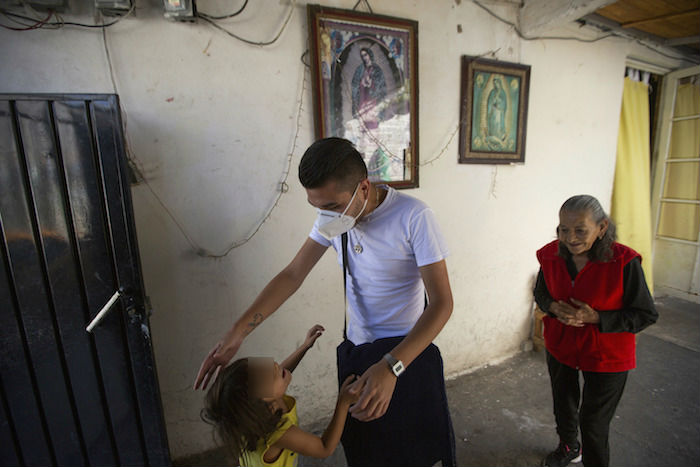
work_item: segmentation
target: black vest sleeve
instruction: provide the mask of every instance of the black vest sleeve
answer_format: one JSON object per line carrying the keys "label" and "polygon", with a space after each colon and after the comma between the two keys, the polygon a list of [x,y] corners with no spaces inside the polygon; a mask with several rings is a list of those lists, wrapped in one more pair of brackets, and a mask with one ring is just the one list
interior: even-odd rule
{"label": "black vest sleeve", "polygon": [[556,316],[549,312],[550,305],[554,301],[551,296],[547,288],[543,273],[541,267],[537,275],[536,284],[534,290],[534,295],[535,301],[541,310],[551,316],[553,317]]}

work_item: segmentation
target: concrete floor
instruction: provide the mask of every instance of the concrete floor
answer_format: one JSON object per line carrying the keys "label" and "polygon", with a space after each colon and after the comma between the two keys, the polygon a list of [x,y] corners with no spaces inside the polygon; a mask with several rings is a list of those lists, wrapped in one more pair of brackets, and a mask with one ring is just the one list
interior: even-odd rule
{"label": "concrete floor", "polygon": [[[611,465],[625,467],[700,466],[700,305],[666,296],[657,298],[657,308],[660,315],[659,322],[638,335],[637,369],[630,372],[626,388],[611,427]],[[548,376],[543,352],[532,351],[520,354],[498,365],[486,367],[446,382],[456,439],[458,466],[538,466],[545,455],[557,445]],[[178,460],[174,465],[213,466],[234,465],[220,449]],[[299,466],[346,466],[340,445],[332,457],[324,460],[300,458]]]}

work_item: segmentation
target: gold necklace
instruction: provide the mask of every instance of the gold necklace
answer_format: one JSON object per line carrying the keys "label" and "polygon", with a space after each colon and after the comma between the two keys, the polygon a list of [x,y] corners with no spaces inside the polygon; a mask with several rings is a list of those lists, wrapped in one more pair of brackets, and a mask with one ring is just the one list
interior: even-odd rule
{"label": "gold necklace", "polygon": [[[356,253],[358,254],[362,253],[363,249],[363,248],[360,242],[364,236],[364,232],[360,230],[360,236],[355,244],[353,248]],[[378,189],[375,188],[375,202],[376,204],[374,209],[376,209],[377,208],[379,203],[378,199],[379,195],[378,193]],[[366,218],[367,223],[370,220],[369,217],[372,213],[369,213],[367,219]]]}

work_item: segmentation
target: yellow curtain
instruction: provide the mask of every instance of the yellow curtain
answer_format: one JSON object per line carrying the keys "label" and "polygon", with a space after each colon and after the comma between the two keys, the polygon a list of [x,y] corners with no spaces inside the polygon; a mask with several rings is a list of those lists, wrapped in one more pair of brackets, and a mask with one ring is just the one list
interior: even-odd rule
{"label": "yellow curtain", "polygon": [[634,249],[642,255],[642,265],[649,289],[653,295],[652,258],[652,233],[650,195],[650,130],[648,85],[625,78],[617,148],[617,157],[611,208],[611,215],[618,227],[618,241]]}

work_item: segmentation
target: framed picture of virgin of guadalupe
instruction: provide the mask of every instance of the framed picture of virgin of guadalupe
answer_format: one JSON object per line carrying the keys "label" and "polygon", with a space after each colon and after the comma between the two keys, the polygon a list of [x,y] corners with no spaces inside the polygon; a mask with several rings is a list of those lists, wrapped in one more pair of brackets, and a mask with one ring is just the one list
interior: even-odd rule
{"label": "framed picture of virgin of guadalupe", "polygon": [[317,138],[336,136],[352,141],[364,158],[372,181],[383,182],[396,188],[418,187],[418,68],[417,21],[308,4],[309,39],[314,102],[314,118]]}
{"label": "framed picture of virgin of guadalupe", "polygon": [[524,162],[527,113],[530,71],[530,66],[506,62],[463,56],[462,63],[460,130],[459,163],[503,164]]}

